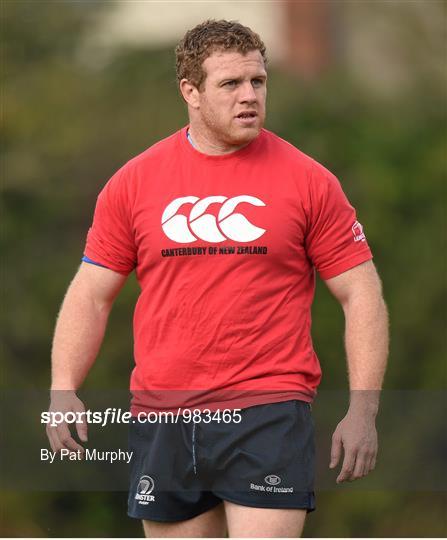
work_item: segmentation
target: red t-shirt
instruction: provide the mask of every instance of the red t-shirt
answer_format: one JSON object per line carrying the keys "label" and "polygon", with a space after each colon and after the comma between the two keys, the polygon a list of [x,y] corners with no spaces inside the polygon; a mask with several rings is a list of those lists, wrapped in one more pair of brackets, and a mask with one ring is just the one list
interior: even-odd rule
{"label": "red t-shirt", "polygon": [[266,129],[246,147],[226,155],[210,156],[199,152],[188,142],[185,127],[132,159],[114,174],[99,195],[92,225],[88,233],[85,256],[125,276],[135,269],[141,289],[134,315],[134,345],[135,367],[131,375],[132,410],[174,410],[178,407],[217,408],[236,408],[291,399],[312,401],[321,377],[320,365],[311,341],[311,307],[315,286],[315,268],[323,279],[328,279],[372,258],[363,230],[337,179],[326,168]]}

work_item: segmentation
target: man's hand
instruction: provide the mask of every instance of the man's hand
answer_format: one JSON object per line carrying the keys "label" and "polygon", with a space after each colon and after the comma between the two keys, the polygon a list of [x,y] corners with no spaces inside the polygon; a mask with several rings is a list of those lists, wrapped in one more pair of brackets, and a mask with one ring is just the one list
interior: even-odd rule
{"label": "man's hand", "polygon": [[[62,449],[67,449],[71,451],[79,451],[84,452],[84,448],[76,442],[72,435],[66,422],[64,421],[56,426],[51,426],[50,423],[47,424],[46,431],[52,450],[58,452]],[[85,413],[85,408],[83,403],[76,395],[74,391],[57,390],[51,392],[51,401],[49,409],[49,413],[61,413],[65,415],[67,412],[78,413]],[[83,422],[76,422],[76,431],[79,438],[82,442],[87,442],[87,423],[84,414]]]}
{"label": "man's hand", "polygon": [[375,465],[378,448],[378,442],[377,433],[375,425],[375,416],[363,411],[354,411],[350,408],[347,414],[338,425],[332,437],[331,458],[329,467],[332,469],[336,467],[341,457],[343,446],[344,452],[344,458],[342,468],[337,478],[337,483],[355,480],[365,476],[374,469]]}

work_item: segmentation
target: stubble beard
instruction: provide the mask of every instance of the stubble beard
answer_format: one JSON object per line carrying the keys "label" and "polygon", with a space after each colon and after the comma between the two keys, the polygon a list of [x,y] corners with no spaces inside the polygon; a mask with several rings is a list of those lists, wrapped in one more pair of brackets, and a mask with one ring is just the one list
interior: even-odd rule
{"label": "stubble beard", "polygon": [[222,121],[211,112],[208,112],[202,115],[201,122],[204,129],[203,131],[215,142],[222,142],[230,146],[239,146],[248,144],[258,136],[263,126],[263,118],[260,118],[254,127],[239,127],[234,125],[234,118],[232,117],[227,121],[229,122]]}

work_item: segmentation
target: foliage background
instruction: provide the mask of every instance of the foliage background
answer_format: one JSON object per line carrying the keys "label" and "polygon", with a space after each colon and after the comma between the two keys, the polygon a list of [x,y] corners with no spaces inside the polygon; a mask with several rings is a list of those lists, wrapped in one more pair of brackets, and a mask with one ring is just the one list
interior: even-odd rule
{"label": "foliage background", "polygon": [[[117,168],[130,158],[186,123],[186,112],[176,90],[172,49],[124,49],[102,65],[91,64],[78,50],[81,40],[106,3],[3,1],[2,7],[2,221],[1,246],[3,255],[1,328],[2,334],[2,388],[30,389],[48,387],[50,371],[49,360],[53,327],[63,294],[79,263],[98,191]],[[429,51],[424,35],[407,31],[399,34],[405,68],[411,73],[411,84],[391,96],[377,95],[340,64],[333,67],[315,85],[271,67],[269,87],[269,118],[266,126],[327,166],[339,177],[365,228],[382,281],[391,319],[392,341],[385,389],[444,390],[446,386],[446,189],[446,81],[428,70],[424,53],[437,55],[445,69],[445,38],[442,50]],[[334,490],[319,493],[319,511],[308,518],[307,536],[445,536],[445,492],[367,491],[360,493]],[[3,490],[1,497],[1,529],[6,536],[141,536],[140,525],[125,516],[126,493],[27,493],[25,505],[23,493]],[[132,363],[131,312],[139,290],[133,277],[116,301],[101,354],[86,383],[87,389],[119,385],[128,378]],[[324,369],[322,389],[346,388],[342,337],[344,320],[340,309],[320,282],[313,312],[313,338]],[[445,21],[445,3],[426,2]],[[415,21],[401,19],[398,23],[410,28]]]}

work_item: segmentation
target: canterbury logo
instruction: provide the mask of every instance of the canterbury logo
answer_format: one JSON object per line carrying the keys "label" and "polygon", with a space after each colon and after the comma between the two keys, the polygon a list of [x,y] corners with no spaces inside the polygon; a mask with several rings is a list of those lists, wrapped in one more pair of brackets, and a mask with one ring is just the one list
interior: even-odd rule
{"label": "canterbury logo", "polygon": [[[246,242],[256,240],[267,231],[254,225],[244,216],[234,211],[239,203],[244,202],[257,206],[265,206],[264,202],[254,196],[245,195],[230,198],[223,196],[211,196],[201,199],[194,196],[188,196],[175,199],[167,205],[163,213],[161,221],[164,233],[173,241],[181,243],[190,243],[199,239],[211,242],[221,242],[228,239],[240,242]],[[217,219],[214,215],[205,213],[211,203],[222,203]],[[188,217],[177,213],[181,206],[188,203],[193,204]]]}

